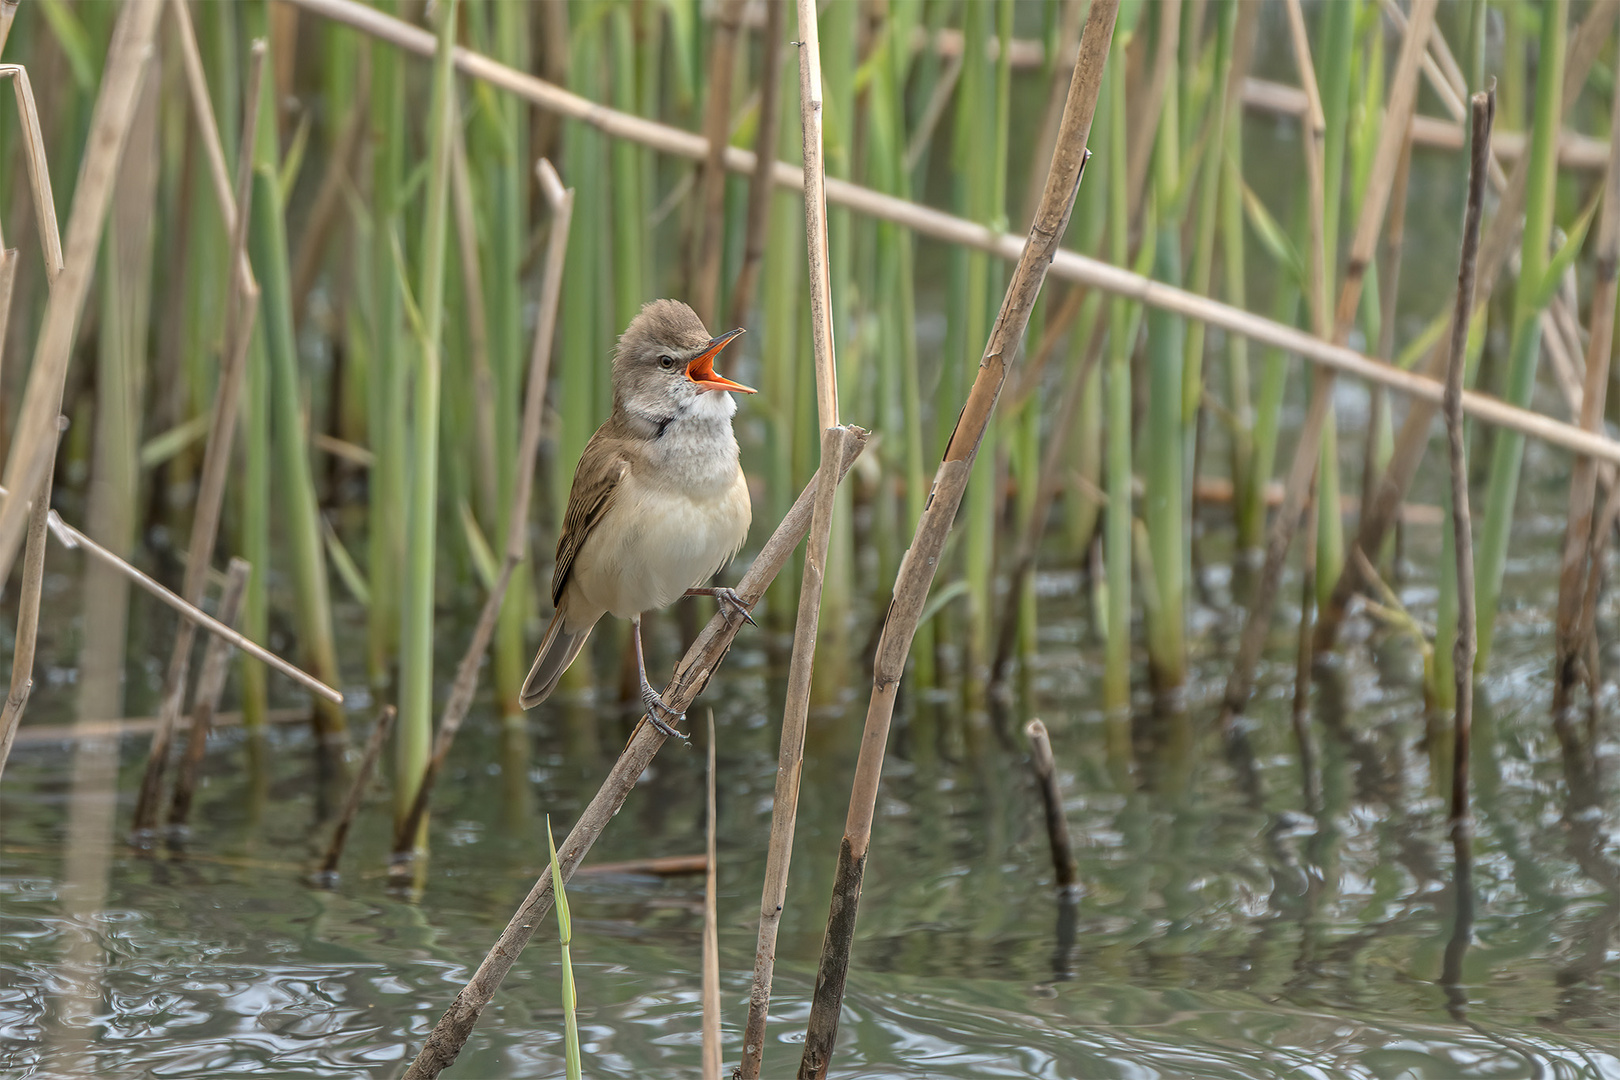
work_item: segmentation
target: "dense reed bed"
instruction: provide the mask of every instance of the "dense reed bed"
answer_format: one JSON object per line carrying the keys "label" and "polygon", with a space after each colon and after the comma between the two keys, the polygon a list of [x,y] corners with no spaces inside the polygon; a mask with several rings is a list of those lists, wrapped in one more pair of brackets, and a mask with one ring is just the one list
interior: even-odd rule
{"label": "dense reed bed", "polygon": [[[0,37],[17,104],[1,123],[0,444],[7,446],[0,560],[16,622],[0,767],[27,705],[39,636],[66,624],[41,606],[41,573],[85,535],[104,553],[86,572],[82,651],[121,659],[81,678],[80,720],[112,720],[155,698],[159,719],[130,830],[151,844],[185,716],[196,717],[180,774],[190,776],[223,691],[226,641],[278,654],[282,675],[246,650],[228,691],[253,731],[281,704],[302,707],[342,778],[350,717],[396,708],[389,775],[397,882],[426,889],[429,802],[457,731],[480,693],[520,739],[519,687],[550,606],[544,585],[575,462],[612,403],[607,364],[617,333],[653,297],[688,299],[714,332],[745,326],[737,377],[760,388],[738,419],[756,522],[743,584],[787,687],[743,1076],[758,1076],[807,735],[817,704],[846,702],[874,674],[800,1075],[828,1073],[891,721],[911,698],[950,701],[942,739],[1032,733],[1055,846],[1068,844],[1046,728],[1029,724],[1029,665],[1042,631],[1041,568],[1083,572],[1103,706],[1211,724],[1241,764],[1257,665],[1285,634],[1296,657],[1295,729],[1313,803],[1312,671],[1373,634],[1415,637],[1436,721],[1456,710],[1456,777],[1466,778],[1472,672],[1488,665],[1514,543],[1518,482],[1529,441],[1568,462],[1570,495],[1548,709],[1566,755],[1589,756],[1606,731],[1597,612],[1620,501],[1610,388],[1620,190],[1610,140],[1617,4],[1256,0],[833,0],[595,0],[528,5],[497,0],[291,0],[228,4],[41,2],[0,5]],[[665,741],[643,723],[490,955],[431,1036],[409,1075],[430,1077],[451,1062],[530,934]],[[1404,572],[1397,522],[1446,477],[1436,626],[1419,625],[1390,588]],[[605,718],[636,697],[621,628],[603,627],[563,688]],[[724,612],[701,631],[687,604],[659,634],[686,647],[669,700],[689,705],[742,627]],[[127,563],[183,611],[172,641],[129,640]],[[1231,657],[1223,693],[1190,674],[1212,656]],[[367,746],[340,838],[384,744]],[[121,669],[165,662],[157,694]],[[566,983],[571,1075],[579,1056],[571,974]],[[1498,131],[1478,112],[1494,86]],[[210,599],[230,562],[229,603]]]}

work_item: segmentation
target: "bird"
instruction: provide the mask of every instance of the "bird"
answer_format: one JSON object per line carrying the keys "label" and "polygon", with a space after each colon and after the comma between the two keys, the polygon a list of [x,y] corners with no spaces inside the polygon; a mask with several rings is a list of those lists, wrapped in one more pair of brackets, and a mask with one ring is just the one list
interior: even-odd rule
{"label": "bird", "polygon": [[574,475],[558,542],[551,591],[555,609],[518,699],[525,710],[545,701],[583,647],[593,627],[606,614],[630,620],[643,704],[653,725],[665,735],[680,736],[672,726],[683,718],[666,704],[648,681],[641,639],[641,616],[689,595],[707,595],[753,624],[748,605],[734,589],[703,586],[741,550],[751,522],[751,504],[731,421],[738,407],[733,394],[757,392],[714,371],[714,359],[743,329],[712,336],[693,309],[679,300],[663,299],[647,302],[619,338],[612,362],[613,413],[586,444]]}

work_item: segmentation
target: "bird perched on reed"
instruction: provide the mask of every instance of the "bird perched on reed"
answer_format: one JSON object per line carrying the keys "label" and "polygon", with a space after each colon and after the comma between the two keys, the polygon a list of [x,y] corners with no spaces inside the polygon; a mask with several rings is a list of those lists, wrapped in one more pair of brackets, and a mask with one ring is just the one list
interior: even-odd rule
{"label": "bird perched on reed", "polygon": [[733,589],[702,587],[741,549],[751,521],[750,501],[732,428],[737,403],[729,392],[756,392],[714,372],[714,358],[742,329],[712,338],[695,312],[683,302],[665,299],[647,303],[620,337],[612,364],[613,412],[585,446],[575,473],[558,544],[551,592],[556,608],[519,697],[525,710],[548,698],[603,614],[631,620],[642,701],[653,724],[666,734],[678,734],[668,723],[680,720],[648,682],[640,633],[642,613],[665,607],[683,595],[711,595],[752,623],[747,606]]}

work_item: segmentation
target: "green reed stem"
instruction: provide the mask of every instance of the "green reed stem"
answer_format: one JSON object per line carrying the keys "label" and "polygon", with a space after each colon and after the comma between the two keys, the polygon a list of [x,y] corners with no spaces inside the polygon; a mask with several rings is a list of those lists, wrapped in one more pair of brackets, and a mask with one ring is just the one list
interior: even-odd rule
{"label": "green reed stem", "polygon": [[[1117,298],[1110,304],[1110,347],[1107,380],[1107,510],[1104,539],[1107,586],[1103,707],[1111,712],[1130,708],[1130,679],[1132,500],[1131,424],[1132,396],[1130,372],[1132,304]],[[1127,178],[1125,75],[1127,34],[1116,32],[1104,80],[1108,119],[1108,181],[1110,262],[1121,267],[1127,263],[1129,222]]]}
{"label": "green reed stem", "polygon": [[554,901],[559,929],[561,976],[561,994],[565,1025],[565,1069],[568,1080],[580,1080],[582,1073],[581,1051],[577,1020],[577,995],[571,960],[571,918],[563,876],[548,815],[547,820],[548,849]]}
{"label": "green reed stem", "polygon": [[[265,94],[255,151],[254,186],[249,247],[261,286],[261,325],[270,374],[271,443],[274,455],[276,512],[289,547],[294,583],[294,604],[299,636],[299,654],[307,670],[329,685],[340,685],[336,655],[323,540],[310,456],[293,319],[284,198],[279,177],[274,98]],[[346,729],[342,706],[322,700],[315,703],[315,725],[325,740],[342,740]]]}
{"label": "green reed stem", "polygon": [[455,30],[456,0],[445,0],[438,14],[437,38],[429,112],[429,158],[418,295],[422,313],[415,374],[410,457],[411,468],[406,541],[407,558],[402,616],[399,726],[397,730],[400,789],[408,809],[427,763],[433,723],[434,576],[438,498],[438,456],[448,203],[453,131],[457,118],[455,85],[451,61]]}
{"label": "green reed stem", "polygon": [[[1555,202],[1568,6],[1567,0],[1550,0],[1543,7],[1535,99],[1535,121],[1529,148],[1530,162],[1519,276],[1514,298],[1513,331],[1505,398],[1514,405],[1528,406],[1534,386],[1541,341],[1540,312],[1546,301],[1545,286]],[[1487,491],[1485,519],[1479,540],[1476,671],[1484,670],[1489,660],[1522,459],[1524,435],[1503,429],[1495,434]]]}

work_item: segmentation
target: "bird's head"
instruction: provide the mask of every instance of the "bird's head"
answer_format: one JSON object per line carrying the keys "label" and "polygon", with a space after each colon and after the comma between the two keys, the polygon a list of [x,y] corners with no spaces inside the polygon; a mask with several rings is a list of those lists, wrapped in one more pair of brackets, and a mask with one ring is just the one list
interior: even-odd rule
{"label": "bird's head", "polygon": [[[642,417],[677,415],[691,410],[706,393],[728,391],[755,393],[751,388],[721,376],[714,369],[714,357],[744,330],[736,329],[712,338],[695,312],[681,301],[662,299],[647,303],[620,337],[612,366],[616,404]],[[725,400],[727,416],[735,407],[723,393],[716,393],[716,400]]]}

